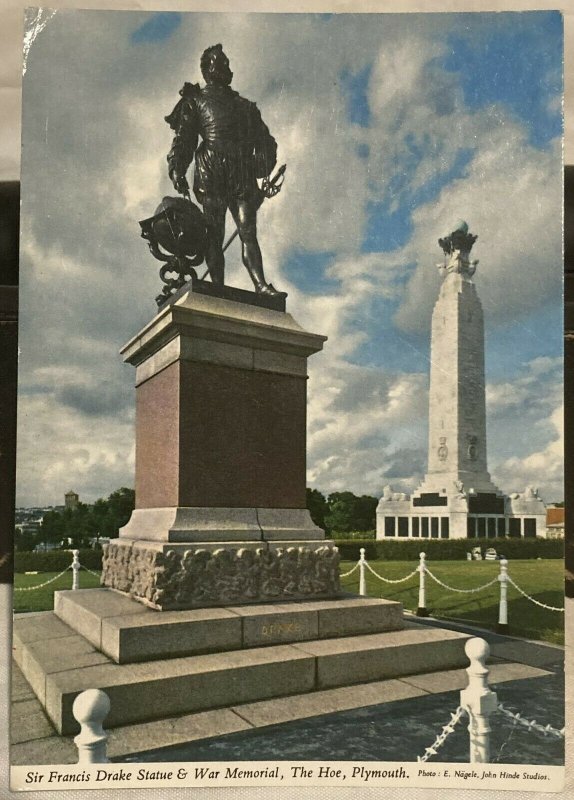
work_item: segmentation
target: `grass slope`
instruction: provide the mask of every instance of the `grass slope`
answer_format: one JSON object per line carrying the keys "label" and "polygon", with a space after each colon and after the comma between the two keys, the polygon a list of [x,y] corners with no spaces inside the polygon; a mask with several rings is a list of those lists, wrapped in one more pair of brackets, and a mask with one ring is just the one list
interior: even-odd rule
{"label": "grass slope", "polygon": [[[430,614],[438,618],[463,620],[489,629],[495,629],[498,621],[499,589],[498,583],[477,593],[465,594],[450,592],[426,575],[426,605]],[[523,596],[510,584],[508,590],[508,634],[559,644],[564,644],[564,613],[542,609]],[[549,560],[518,560],[509,562],[509,576],[528,594],[539,602],[555,607],[564,608],[564,565],[561,559]],[[436,561],[427,563],[428,569],[442,581],[455,588],[471,589],[489,582],[499,574],[499,562]],[[386,584],[366,570],[367,595],[403,602],[405,610],[417,610],[419,578],[418,573],[405,583]],[[370,566],[383,577],[395,580],[409,574],[417,566],[413,562],[369,561]],[[357,569],[350,577],[340,580],[344,590],[358,592],[359,574]],[[354,562],[341,562],[341,574],[352,568]]]}
{"label": "grass slope", "polygon": [[[426,604],[430,614],[438,618],[463,620],[481,627],[496,629],[498,618],[499,588],[498,583],[480,592],[469,594],[450,592],[426,576]],[[508,590],[508,612],[509,634],[559,644],[564,644],[564,613],[542,609],[523,596],[510,584]],[[564,567],[562,559],[546,560],[517,560],[509,563],[509,574],[522,589],[538,601],[554,607],[564,607]],[[71,589],[73,574],[69,571],[47,586],[29,591],[19,591],[17,589],[36,586],[55,577],[58,573],[39,573],[35,575],[16,574],[14,585],[14,612],[47,611],[53,609],[53,594],[55,590]],[[498,562],[437,561],[427,563],[429,569],[437,578],[453,587],[467,589],[478,587],[490,581],[499,574]],[[405,583],[386,584],[367,571],[367,594],[372,597],[381,597],[402,602],[406,610],[416,611],[418,603],[418,573]],[[384,577],[396,580],[410,573],[416,566],[415,562],[383,561],[369,561],[370,566]],[[99,578],[85,570],[80,571],[80,588],[99,587]],[[358,592],[359,570],[340,582],[345,591]],[[357,562],[341,562],[341,573],[348,571]]]}

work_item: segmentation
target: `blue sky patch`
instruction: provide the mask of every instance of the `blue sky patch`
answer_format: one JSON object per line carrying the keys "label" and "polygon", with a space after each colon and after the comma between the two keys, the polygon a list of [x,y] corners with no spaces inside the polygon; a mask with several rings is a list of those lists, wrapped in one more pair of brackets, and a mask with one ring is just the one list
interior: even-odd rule
{"label": "blue sky patch", "polygon": [[325,276],[325,270],[332,261],[335,255],[333,252],[312,251],[300,249],[293,249],[285,262],[284,267],[289,280],[296,284],[300,291],[310,294],[327,294],[329,290],[336,291],[338,287],[338,282]]}
{"label": "blue sky patch", "polygon": [[352,73],[347,69],[342,71],[340,75],[341,84],[347,103],[347,113],[349,121],[362,127],[368,127],[370,123],[371,117],[367,94],[372,65],[370,64],[362,70],[356,73]]}
{"label": "blue sky patch", "polygon": [[530,144],[542,148],[551,140],[562,133],[562,116],[559,103],[549,107],[549,100],[560,98],[562,90],[562,16],[557,12],[536,12],[536,25],[533,24],[532,13],[509,14],[502,22],[507,24],[490,28],[486,34],[474,36],[472,30],[467,34],[454,34],[449,37],[448,44],[449,53],[443,62],[444,69],[458,74],[465,101],[471,110],[481,109],[491,104],[500,103],[511,110],[528,128]]}
{"label": "blue sky patch", "polygon": [[[365,339],[353,354],[352,362],[361,366],[379,368],[396,372],[429,373],[430,331],[416,332],[404,332],[397,329],[394,318],[402,300],[398,298],[392,300],[374,293],[369,302],[361,308],[358,325],[367,335]],[[408,281],[416,265],[411,263],[405,265],[400,279],[405,285]]]}
{"label": "blue sky patch", "polygon": [[175,31],[180,27],[182,20],[182,14],[177,13],[159,13],[155,14],[131,34],[130,41],[134,44],[151,43],[164,41],[170,38]]}
{"label": "blue sky patch", "polygon": [[371,202],[367,204],[368,219],[362,248],[363,252],[388,252],[399,248],[407,244],[413,232],[413,227],[411,218],[412,204],[402,205],[395,211],[391,212],[391,198],[381,202]]}
{"label": "blue sky patch", "polygon": [[364,159],[368,159],[370,155],[370,150],[369,146],[365,143],[359,143],[356,147],[356,152],[359,158]]}
{"label": "blue sky patch", "polygon": [[[449,169],[435,175],[424,184],[415,190],[409,189],[409,184],[415,169],[423,158],[424,144],[415,142],[411,135],[405,139],[409,147],[409,154],[405,159],[402,173],[389,183],[386,198],[382,201],[373,201],[368,204],[368,219],[362,248],[363,252],[387,252],[401,247],[407,244],[413,232],[412,213],[418,206],[431,202],[438,197],[441,190],[457,179],[463,178],[475,152],[470,148],[459,149],[452,165]],[[391,203],[398,198],[399,206],[394,212],[390,211]]]}
{"label": "blue sky patch", "polygon": [[[487,380],[496,381],[507,379],[511,380],[523,373],[523,364],[536,358],[546,356],[556,357],[561,354],[563,349],[561,317],[558,305],[555,300],[535,310],[520,320],[511,320],[508,325],[495,327],[489,324],[488,317],[485,321],[486,343],[486,351],[485,355]],[[520,353],[520,360],[516,358],[516,353]]]}

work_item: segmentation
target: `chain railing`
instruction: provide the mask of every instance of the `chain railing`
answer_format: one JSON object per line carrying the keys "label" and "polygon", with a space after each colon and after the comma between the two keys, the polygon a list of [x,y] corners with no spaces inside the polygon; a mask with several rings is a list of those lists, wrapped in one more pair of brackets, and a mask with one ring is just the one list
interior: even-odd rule
{"label": "chain railing", "polygon": [[480,586],[468,589],[464,589],[450,586],[441,580],[426,567],[426,574],[440,586],[450,591],[458,593],[471,594],[479,592],[497,583],[498,581],[498,575],[492,580]]}
{"label": "chain railing", "polygon": [[101,574],[100,572],[96,572],[86,567],[85,565],[81,564],[80,565],[81,569],[82,569],[95,576],[99,578]]}
{"label": "chain railing", "polygon": [[417,574],[418,570],[416,569],[411,572],[407,575],[402,578],[396,579],[392,579],[386,578],[375,571],[370,565],[371,564],[366,563],[365,565],[368,570],[375,576],[382,581],[389,584],[397,584],[405,582]]}
{"label": "chain railing", "polygon": [[[85,570],[96,577],[100,578],[100,573],[94,571],[88,568],[84,565],[80,563],[78,550],[72,550],[72,562],[61,572],[57,575],[39,584],[23,587],[14,587],[14,592],[28,592],[40,589],[55,582],[70,570],[72,571],[72,590],[76,590],[80,588],[80,583],[79,574],[81,569]],[[354,569],[359,568],[357,563]]]}
{"label": "chain railing", "polygon": [[508,577],[508,582],[512,584],[515,589],[523,596],[530,601],[536,605],[544,609],[554,611],[560,612],[564,613],[565,610],[564,607],[556,607],[545,604],[537,600],[529,595],[519,586],[516,583],[509,575]]}
{"label": "chain railing", "polygon": [[508,628],[508,584],[512,585],[520,594],[538,606],[549,611],[564,612],[564,608],[551,606],[537,600],[526,593],[508,574],[508,559],[501,559],[499,574],[489,581],[477,587],[467,588],[452,586],[442,580],[429,569],[426,563],[426,555],[423,551],[419,555],[419,565],[412,571],[401,578],[396,579],[388,578],[376,571],[368,562],[365,556],[366,548],[360,548],[360,557],[354,566],[348,571],[339,576],[344,579],[359,569],[359,593],[362,597],[367,595],[366,575],[367,571],[379,580],[387,584],[400,584],[408,581],[419,573],[419,583],[417,616],[428,616],[429,612],[426,605],[426,575],[438,585],[448,591],[468,595],[477,594],[499,583],[499,607],[498,628],[499,632],[506,632]]}
{"label": "chain railing", "polygon": [[68,571],[72,569],[72,564],[65,568],[62,572],[48,580],[42,583],[27,587],[14,587],[14,592],[24,592],[33,591],[44,587],[56,581],[61,577]]}
{"label": "chain railing", "polygon": [[490,750],[491,718],[498,713],[530,731],[558,739],[565,739],[565,728],[558,730],[549,724],[543,725],[534,720],[527,720],[518,713],[505,708],[503,704],[498,702],[497,693],[491,690],[488,684],[489,671],[486,665],[486,661],[490,653],[489,645],[483,638],[471,638],[466,642],[465,651],[470,663],[466,670],[468,677],[467,687],[460,692],[460,704],[431,746],[426,748],[423,755],[418,757],[418,762],[425,762],[438,753],[446,740],[453,732],[465,712],[469,717],[469,763],[491,763]]}
{"label": "chain railing", "polygon": [[360,562],[358,561],[350,570],[344,573],[340,574],[339,578],[345,578],[351,575],[356,571],[358,570],[360,566]]}
{"label": "chain railing", "polygon": [[514,723],[522,726],[526,728],[530,731],[535,731],[545,736],[549,735],[559,739],[565,739],[565,727],[559,730],[548,724],[544,726],[535,720],[530,721],[521,716],[518,712],[513,712],[504,707],[502,703],[498,703],[497,710],[507,718],[512,719]]}
{"label": "chain railing", "polygon": [[465,713],[465,709],[459,705],[455,712],[451,713],[451,720],[443,727],[441,732],[430,746],[425,749],[423,756],[416,757],[418,762],[427,762],[432,756],[437,755],[438,751],[443,745],[450,734],[454,732],[456,726],[460,721]]}

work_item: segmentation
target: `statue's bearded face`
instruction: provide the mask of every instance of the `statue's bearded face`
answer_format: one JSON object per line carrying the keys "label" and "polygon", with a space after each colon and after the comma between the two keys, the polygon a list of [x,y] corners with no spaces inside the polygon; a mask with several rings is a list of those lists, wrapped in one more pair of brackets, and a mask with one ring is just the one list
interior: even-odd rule
{"label": "statue's bearded face", "polygon": [[233,74],[229,65],[229,60],[223,51],[219,51],[213,55],[205,74],[205,78],[208,82],[228,85],[232,82]]}

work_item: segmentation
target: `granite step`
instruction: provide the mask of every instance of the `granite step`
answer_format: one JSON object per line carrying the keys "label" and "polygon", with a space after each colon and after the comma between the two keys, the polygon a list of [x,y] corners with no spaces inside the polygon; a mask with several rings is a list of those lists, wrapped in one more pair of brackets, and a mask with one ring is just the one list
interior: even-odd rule
{"label": "granite step", "polygon": [[14,620],[14,658],[60,734],[77,734],[78,726],[72,715],[72,703],[79,693],[90,688],[101,688],[110,696],[111,710],[105,725],[110,728],[215,708],[219,708],[336,687],[466,666],[464,647],[467,636],[456,632],[409,624],[402,630],[261,647],[127,664],[117,664],[103,654],[51,612]]}
{"label": "granite step", "polygon": [[402,604],[394,601],[354,596],[330,600],[300,601],[161,612],[151,609],[128,597],[107,588],[55,592],[54,609],[56,616],[117,663],[129,663],[305,641],[400,630],[404,627]]}

